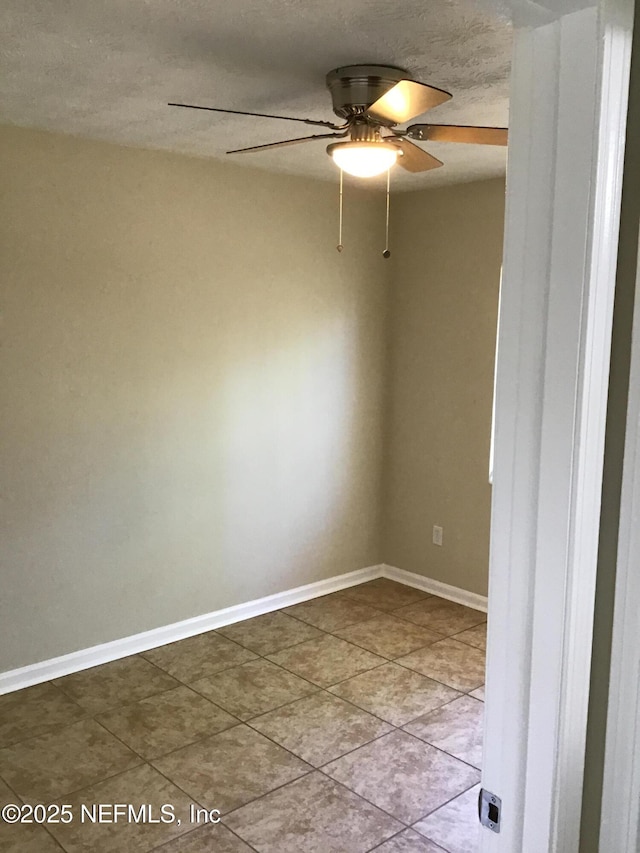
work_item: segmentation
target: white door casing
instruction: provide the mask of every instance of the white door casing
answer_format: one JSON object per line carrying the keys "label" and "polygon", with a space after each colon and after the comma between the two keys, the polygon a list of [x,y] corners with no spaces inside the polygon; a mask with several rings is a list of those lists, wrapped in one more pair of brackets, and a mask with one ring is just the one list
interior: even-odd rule
{"label": "white door casing", "polygon": [[[615,594],[606,735],[599,850],[620,853],[636,853],[640,848],[640,250],[640,167],[632,162],[625,176],[625,198],[623,203],[624,233],[620,238],[627,241],[621,248],[624,254],[623,264],[619,274],[619,287],[623,288],[616,310],[624,314],[616,328],[616,378],[621,387],[612,389],[612,396],[616,394],[616,426],[624,429],[621,460],[615,455],[616,476],[621,476],[615,583]],[[640,69],[636,66],[632,76],[633,102],[630,106],[629,138],[635,139],[640,125]],[[609,564],[601,567],[609,578],[614,566]],[[626,405],[626,423],[620,424],[617,419],[625,420],[620,407]],[[629,329],[629,314],[633,319]]]}
{"label": "white door casing", "polygon": [[502,798],[501,834],[482,829],[481,853],[578,853],[589,683],[608,376],[633,13],[633,0],[603,3],[551,3],[548,15],[540,4],[517,3],[513,60],[503,288],[500,320],[489,600],[488,665],[483,786]]}

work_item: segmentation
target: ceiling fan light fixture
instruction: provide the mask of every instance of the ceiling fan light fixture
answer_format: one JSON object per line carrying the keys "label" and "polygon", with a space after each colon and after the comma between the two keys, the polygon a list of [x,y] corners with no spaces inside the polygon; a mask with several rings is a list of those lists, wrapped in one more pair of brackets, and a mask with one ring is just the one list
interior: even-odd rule
{"label": "ceiling fan light fixture", "polygon": [[349,174],[358,177],[372,177],[382,174],[393,166],[397,161],[398,156],[402,153],[399,148],[390,143],[371,141],[353,141],[332,144],[327,147],[327,152],[332,158],[338,167]]}

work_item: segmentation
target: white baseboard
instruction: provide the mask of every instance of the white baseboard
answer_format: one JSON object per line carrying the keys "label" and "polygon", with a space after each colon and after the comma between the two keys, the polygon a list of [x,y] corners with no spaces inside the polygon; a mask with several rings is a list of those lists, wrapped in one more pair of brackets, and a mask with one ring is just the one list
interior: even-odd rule
{"label": "white baseboard", "polygon": [[380,577],[386,577],[401,583],[484,612],[487,612],[487,598],[386,564],[361,569],[282,592],[116,640],[8,671],[0,674],[0,695],[18,690],[193,636],[334,592]]}
{"label": "white baseboard", "polygon": [[376,565],[305,585],[242,604],[236,605],[123,638],[15,669],[0,673],[0,695],[109,662],[212,630],[353,586],[381,576],[382,566]]}
{"label": "white baseboard", "polygon": [[488,600],[486,596],[482,596],[421,575],[391,566],[383,564],[381,575],[390,579],[451,601],[486,613],[488,608]]}

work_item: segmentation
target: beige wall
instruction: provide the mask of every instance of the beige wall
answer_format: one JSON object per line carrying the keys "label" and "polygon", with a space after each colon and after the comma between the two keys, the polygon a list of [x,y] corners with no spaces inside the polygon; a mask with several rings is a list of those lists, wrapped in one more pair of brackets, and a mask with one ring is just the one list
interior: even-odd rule
{"label": "beige wall", "polygon": [[[483,595],[487,593],[491,489],[488,474],[495,342],[504,217],[504,181],[490,181],[402,195],[394,205],[394,261],[391,309],[388,431],[385,458],[385,532],[383,553],[385,562]],[[444,546],[432,545],[432,525],[444,527]]]}
{"label": "beige wall", "polygon": [[382,404],[387,266],[380,256],[383,206],[367,204],[368,194],[349,192],[347,249],[336,253],[336,187],[203,160],[124,148],[31,131],[5,128],[0,131],[0,233],[3,318],[0,393],[2,397],[2,558],[0,608],[0,672],[379,562],[380,558]]}

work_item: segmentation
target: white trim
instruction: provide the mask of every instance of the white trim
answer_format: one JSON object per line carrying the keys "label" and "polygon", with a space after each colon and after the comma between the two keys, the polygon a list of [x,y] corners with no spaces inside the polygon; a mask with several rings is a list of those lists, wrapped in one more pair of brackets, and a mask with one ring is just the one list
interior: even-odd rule
{"label": "white trim", "polygon": [[390,565],[382,564],[382,576],[406,585],[482,612],[487,612],[488,606],[487,597],[411,572]]}
{"label": "white trim", "polygon": [[550,249],[549,200],[553,193],[553,177],[550,163],[556,119],[554,97],[542,97],[552,88],[557,75],[556,51],[547,29],[516,27],[512,67],[505,234],[496,392],[494,477],[492,496],[486,686],[482,785],[502,798],[503,817],[500,835],[481,831],[481,853],[522,853],[531,644],[531,613],[535,567],[534,553],[540,437],[541,366],[544,361],[546,297]]}
{"label": "white trim", "polygon": [[584,289],[579,356],[583,372],[582,383],[578,385],[570,516],[568,572],[566,590],[567,609],[562,638],[564,649],[558,737],[561,745],[558,758],[553,837],[555,848],[560,851],[578,850],[582,807],[582,794],[590,681],[600,515],[614,299],[617,263],[633,26],[633,4],[628,8],[616,0],[604,4],[602,40],[598,60],[601,65],[597,107],[598,134],[593,165],[592,221],[588,229],[586,271],[590,278]]}
{"label": "white trim", "polygon": [[304,585],[296,588],[178,622],[19,668],[0,673],[0,695],[142,652],[257,616],[335,592],[381,577],[385,577],[483,612],[487,612],[487,598],[423,576],[384,564],[380,564]]}
{"label": "white trim", "polygon": [[0,695],[99,665],[225,626],[240,621],[338,591],[382,576],[383,566],[376,565],[308,584],[289,590],[154,629],[5,672],[0,674]]}
{"label": "white trim", "polygon": [[638,522],[640,515],[640,267],[637,276],[632,341],[632,349],[623,469],[616,575],[616,586],[612,643],[599,850],[620,853],[636,853],[640,848],[640,571],[640,526]]}
{"label": "white trim", "polygon": [[545,24],[521,19],[516,29],[512,82],[505,249],[496,411],[496,442],[491,533],[490,604],[483,785],[502,798],[502,833],[481,832],[481,853],[578,853],[590,667],[608,373],[629,68],[628,54],[619,49],[631,35],[632,0],[604,0]]}
{"label": "white trim", "polygon": [[[540,482],[537,549],[539,568],[536,578],[531,695],[532,707],[529,724],[530,751],[527,773],[525,834],[540,839],[538,806],[550,808],[549,850],[578,852],[582,802],[601,497],[613,307],[616,273],[632,29],[606,18],[611,9],[602,9],[603,21],[595,9],[571,15],[573,26],[562,26],[561,37],[567,57],[561,72],[559,108],[566,116],[566,125],[559,124],[556,188],[565,197],[554,204],[561,223],[571,218],[576,223],[572,241],[565,239],[553,248],[544,407],[552,405],[553,417],[543,418],[542,459],[547,461]],[[586,120],[578,127],[578,117],[591,107],[594,138],[580,153],[579,135],[586,131]],[[540,788],[547,768],[554,770],[553,784],[548,796]],[[578,61],[581,47],[590,39],[596,48]],[[549,702],[549,689],[555,678],[559,694]],[[554,617],[550,596],[565,610]],[[559,457],[567,463],[566,474],[556,472]],[[556,674],[550,671],[554,648],[558,650]],[[549,753],[543,757],[541,740],[546,739]],[[585,179],[582,189],[575,178],[579,175]],[[581,87],[585,100],[575,96]],[[568,393],[575,382],[573,399]],[[553,545],[549,537],[559,534]]]}

